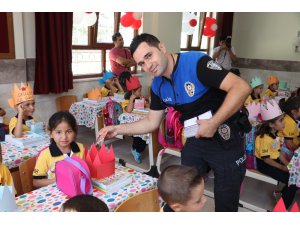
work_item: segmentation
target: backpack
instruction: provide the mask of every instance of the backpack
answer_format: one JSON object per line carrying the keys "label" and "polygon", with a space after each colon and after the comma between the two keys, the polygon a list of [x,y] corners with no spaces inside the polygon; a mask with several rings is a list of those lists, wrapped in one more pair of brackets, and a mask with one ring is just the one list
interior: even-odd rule
{"label": "backpack", "polygon": [[9,134],[9,128],[6,124],[0,123],[0,142],[5,141],[5,135],[8,134]]}
{"label": "backpack", "polygon": [[253,127],[251,131],[248,133],[246,133],[244,141],[245,141],[245,145],[246,159],[246,168],[249,169],[256,169],[255,151],[255,137],[256,127]]}
{"label": "backpack", "polygon": [[93,192],[91,177],[89,169],[85,161],[77,156],[71,156],[73,157],[68,157],[63,160],[56,162],[55,166],[55,170],[56,182],[57,186],[62,192],[71,197],[83,194],[87,194],[91,195]]}
{"label": "backpack", "polygon": [[106,126],[111,125],[118,125],[120,124],[119,117],[123,112],[122,106],[117,102],[109,98],[106,104],[106,108],[108,111],[109,117],[106,121],[105,119],[105,124]]}
{"label": "backpack", "polygon": [[158,140],[161,145],[165,148],[168,147],[182,149],[183,146],[182,137],[183,126],[179,119],[181,117],[181,113],[177,111],[173,108],[168,106],[168,110],[166,115],[161,123],[158,134]]}

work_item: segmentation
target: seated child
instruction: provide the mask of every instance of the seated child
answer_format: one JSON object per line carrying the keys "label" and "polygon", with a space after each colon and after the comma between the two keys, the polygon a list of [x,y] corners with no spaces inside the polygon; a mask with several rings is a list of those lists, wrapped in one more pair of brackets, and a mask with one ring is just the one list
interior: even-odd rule
{"label": "seated child", "polygon": [[2,149],[0,144],[0,186],[4,186],[6,183],[8,186],[12,186],[13,184],[13,180],[10,172],[8,168],[3,164],[2,163]]}
{"label": "seated child", "polygon": [[283,130],[278,133],[279,136],[284,137],[284,143],[286,148],[284,150],[284,154],[287,161],[290,161],[293,155],[295,150],[300,146],[300,141],[299,136],[300,134],[297,120],[299,120],[300,118],[300,96],[295,96],[297,97],[292,97],[288,98],[285,102],[285,98],[280,99],[279,104],[279,105],[281,109],[285,114],[284,118],[285,126]]}
{"label": "seated child", "polygon": [[9,133],[9,129],[7,125],[5,123],[4,125],[4,120],[3,116],[7,115],[6,114],[6,111],[2,108],[0,108],[0,142],[5,140],[5,135]]}
{"label": "seated child", "polygon": [[60,211],[63,212],[109,212],[109,210],[106,204],[102,201],[96,197],[91,195],[77,195],[67,200],[61,207]]}
{"label": "seated child", "polygon": [[[135,100],[141,98],[141,93],[142,87],[138,78],[139,77],[130,77],[129,80],[126,80],[126,85],[127,91],[124,96],[124,99],[121,104],[124,112],[126,112],[130,113],[133,111],[134,107]],[[131,151],[133,155],[135,160],[137,163],[141,163],[142,161],[141,157],[144,150],[146,146],[146,141],[139,137],[133,137],[132,151]],[[148,104],[145,100],[145,105]]]}
{"label": "seated child", "polygon": [[52,115],[49,120],[48,127],[49,133],[51,138],[51,142],[49,147],[41,151],[38,157],[33,174],[33,186],[37,188],[45,186],[51,184],[55,182],[55,176],[54,171],[55,167],[55,163],[67,157],[72,157],[70,156],[75,155],[83,159],[84,155],[84,148],[82,144],[75,142],[75,140],[77,133],[77,126],[76,121],[74,117],[71,113],[65,111],[63,112],[57,112]]}
{"label": "seated child", "polygon": [[289,176],[288,168],[287,167],[288,163],[281,151],[282,144],[284,138],[276,136],[278,131],[283,131],[285,126],[284,116],[278,105],[274,100],[271,100],[261,104],[261,117],[263,121],[262,125],[258,130],[256,139],[255,140],[255,153],[257,165],[257,169],[262,173],[267,175],[287,185],[285,185],[281,192],[283,200],[287,208],[292,204],[295,195],[298,188],[294,185],[288,186]]}
{"label": "seated child", "polygon": [[9,134],[11,134],[18,138],[22,136],[23,132],[28,131],[30,130],[30,126],[36,122],[37,122],[36,118],[32,117],[35,110],[35,104],[33,92],[31,87],[29,83],[27,83],[27,86],[22,83],[21,82],[20,88],[20,90],[16,84],[14,84],[14,88],[12,94],[12,98],[8,100],[9,105],[17,110],[18,114],[10,120],[9,125]]}
{"label": "seated child", "polygon": [[256,77],[251,80],[250,84],[252,88],[252,91],[251,95],[249,95],[244,104],[244,106],[246,106],[250,103],[252,102],[259,103],[261,100],[262,99],[261,94],[263,90],[264,85],[261,79],[262,78]]}
{"label": "seated child", "polygon": [[101,96],[104,97],[109,96],[113,96],[114,94],[115,93],[120,92],[124,92],[123,88],[122,87],[119,82],[119,79],[114,76],[112,72],[106,72],[103,74],[103,78],[99,80],[99,83],[104,85],[101,89]]}
{"label": "seated child", "polygon": [[272,76],[268,76],[267,80],[268,88],[265,92],[265,96],[269,98],[275,98],[278,94],[277,89],[278,91],[279,82],[278,78],[276,76],[270,75]]}
{"label": "seated child", "polygon": [[164,206],[163,211],[166,212],[173,212],[171,211],[180,212],[196,212],[201,211],[207,199],[203,194],[204,190],[204,181],[203,176],[197,168],[181,165],[172,165],[163,170],[158,180],[158,190],[161,197],[167,205]]}

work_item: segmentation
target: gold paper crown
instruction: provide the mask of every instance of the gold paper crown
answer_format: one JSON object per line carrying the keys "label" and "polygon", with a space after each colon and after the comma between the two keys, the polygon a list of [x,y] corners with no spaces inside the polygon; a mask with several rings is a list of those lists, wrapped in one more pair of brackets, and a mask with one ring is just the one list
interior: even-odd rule
{"label": "gold paper crown", "polygon": [[17,85],[18,84],[14,84],[14,87],[12,91],[11,92],[12,96],[13,97],[8,100],[9,105],[13,108],[20,103],[27,101],[34,100],[34,97],[32,89],[29,83],[27,83],[27,86],[22,82],[21,81],[20,90]]}
{"label": "gold paper crown", "polygon": [[102,97],[101,92],[98,88],[93,88],[92,90],[88,92],[88,99],[91,100],[101,100]]}

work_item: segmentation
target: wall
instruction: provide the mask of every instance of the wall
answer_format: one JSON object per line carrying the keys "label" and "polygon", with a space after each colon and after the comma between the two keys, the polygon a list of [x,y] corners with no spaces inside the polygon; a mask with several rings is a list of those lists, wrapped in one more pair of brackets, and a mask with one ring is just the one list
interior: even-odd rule
{"label": "wall", "polygon": [[296,61],[300,61],[300,53],[296,53],[293,44],[300,30],[300,13],[295,12],[283,13],[277,13],[273,12],[269,13],[262,13],[255,12],[251,13],[234,13],[233,30],[233,37],[232,42],[239,57],[243,58],[258,59],[283,60]]}

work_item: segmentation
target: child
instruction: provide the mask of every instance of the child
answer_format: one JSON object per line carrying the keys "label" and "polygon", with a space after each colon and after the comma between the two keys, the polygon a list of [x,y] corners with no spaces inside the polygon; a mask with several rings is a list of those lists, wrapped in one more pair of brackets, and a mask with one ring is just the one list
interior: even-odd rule
{"label": "child", "polygon": [[9,133],[9,129],[7,125],[5,123],[4,125],[4,120],[3,116],[7,115],[6,114],[6,111],[2,108],[0,108],[0,142],[5,140],[5,135]]}
{"label": "child", "polygon": [[57,112],[50,117],[48,125],[48,129],[51,137],[51,142],[49,147],[41,151],[40,155],[38,156],[35,168],[33,172],[33,187],[42,187],[51,184],[55,182],[55,176],[54,171],[56,162],[62,160],[67,157],[71,157],[73,154],[83,159],[84,155],[84,148],[82,144],[74,141],[76,137],[77,133],[77,128],[76,121],[74,117],[71,113],[65,111],[63,112]]}
{"label": "child", "polygon": [[[124,111],[130,113],[132,112],[134,108],[134,104],[135,100],[141,98],[141,93],[142,87],[138,78],[139,77],[130,77],[129,80],[126,80],[126,87],[128,92],[124,95],[124,99],[121,104]],[[136,162],[138,163],[142,163],[142,158],[141,160],[142,153],[146,147],[146,143],[142,138],[138,137],[133,137],[132,151],[131,151],[133,155]]]}
{"label": "child", "polygon": [[30,126],[37,122],[36,118],[32,117],[35,110],[35,104],[33,92],[31,87],[29,83],[28,82],[26,87],[23,83],[21,83],[20,88],[20,90],[16,84],[14,84],[14,89],[12,93],[12,98],[8,100],[9,105],[13,108],[16,108],[18,114],[10,120],[9,125],[9,134],[11,134],[18,138],[22,136],[23,132],[28,131],[30,130]]}
{"label": "child", "polygon": [[2,153],[1,144],[0,146],[0,186],[4,186],[6,183],[8,186],[12,186],[13,184],[13,180],[10,172],[8,168],[3,164],[2,163]]}
{"label": "child", "polygon": [[196,212],[200,211],[203,207],[207,199],[203,194],[204,190],[204,181],[203,176],[196,167],[191,167],[180,165],[173,165],[166,168],[161,174],[158,180],[158,190],[161,197],[166,203],[163,209],[164,212],[170,212],[174,211],[177,212]]}
{"label": "child", "polygon": [[101,89],[101,96],[104,97],[108,96],[112,96],[119,91],[120,92],[124,92],[123,88],[122,87],[119,82],[119,79],[114,76],[112,72],[106,72],[105,74],[104,72],[103,78],[99,80],[99,83],[104,85]]}
{"label": "child", "polygon": [[300,118],[300,96],[295,96],[297,97],[290,97],[286,102],[284,98],[279,100],[279,105],[282,111],[286,113],[284,117],[285,125],[285,127],[282,132],[279,132],[279,136],[280,136],[284,137],[284,141],[285,145],[287,148],[285,152],[285,156],[288,161],[292,158],[294,151],[299,147],[300,143],[299,134],[300,136],[297,119],[298,121]]}
{"label": "child", "polygon": [[277,132],[283,130],[285,125],[284,116],[282,112],[277,104],[274,100],[270,100],[265,102],[261,104],[261,115],[263,122],[261,126],[258,130],[256,139],[255,140],[255,153],[257,165],[257,169],[261,172],[285,184],[285,187],[281,191],[284,202],[287,208],[291,205],[297,190],[297,186],[293,185],[288,186],[289,174],[287,166],[288,162],[280,151],[283,142],[282,137],[277,137]]}
{"label": "child", "polygon": [[279,82],[278,78],[276,76],[270,75],[267,79],[268,88],[265,92],[265,96],[269,98],[275,98],[278,94],[277,89],[278,91]]}
{"label": "child", "polygon": [[109,212],[109,210],[106,204],[102,201],[96,197],[89,195],[77,195],[67,200],[62,206],[60,210],[62,212]]}
{"label": "child", "polygon": [[252,92],[251,95],[249,95],[244,104],[244,106],[246,106],[250,103],[253,102],[257,103],[256,104],[260,102],[262,98],[261,99],[261,94],[264,86],[262,81],[261,78],[257,77],[256,77],[251,80],[250,84],[252,88]]}

